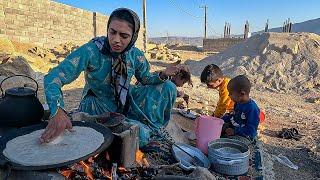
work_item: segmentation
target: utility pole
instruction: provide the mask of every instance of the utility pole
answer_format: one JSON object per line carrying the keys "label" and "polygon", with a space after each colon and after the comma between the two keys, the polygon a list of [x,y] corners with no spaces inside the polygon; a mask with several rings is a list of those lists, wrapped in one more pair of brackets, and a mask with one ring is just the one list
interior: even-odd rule
{"label": "utility pole", "polygon": [[248,21],[246,21],[244,31],[244,39],[247,39],[249,36],[249,25]]}
{"label": "utility pole", "polygon": [[268,18],[266,23],[264,32],[268,32],[269,30],[269,20]]}
{"label": "utility pole", "polygon": [[143,0],[143,30],[144,28],[143,37],[143,43],[144,51],[147,52],[147,28],[146,24],[148,23],[146,21],[147,17],[146,19],[147,14],[146,9],[146,0]]}
{"label": "utility pole", "polygon": [[205,12],[204,10],[204,39],[208,38],[207,37],[207,10],[208,6],[206,4],[205,6],[201,6],[198,8],[204,8]]}

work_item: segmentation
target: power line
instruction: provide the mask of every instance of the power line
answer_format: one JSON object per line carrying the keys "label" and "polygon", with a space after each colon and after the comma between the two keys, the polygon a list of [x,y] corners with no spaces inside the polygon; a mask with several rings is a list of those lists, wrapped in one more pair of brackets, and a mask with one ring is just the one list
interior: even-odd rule
{"label": "power line", "polygon": [[169,0],[169,2],[172,2],[170,3],[181,11],[187,14],[192,17],[197,19],[201,19],[205,17],[197,16],[196,16],[189,12],[183,9],[179,6],[172,0]]}
{"label": "power line", "polygon": [[[202,16],[196,16],[189,12],[183,9],[179,6],[172,0],[169,0],[169,2],[179,10],[184,13],[198,20],[203,21],[201,20],[205,17],[204,16],[200,17]],[[212,26],[208,23],[209,21],[207,18],[207,26],[209,27],[208,29],[213,36],[216,35],[220,36],[223,34],[217,33],[217,32],[213,30]]]}
{"label": "power line", "polygon": [[210,23],[208,23],[209,21],[210,20],[206,20],[208,21],[207,23],[208,29],[214,37],[214,35],[216,35],[221,37],[223,35],[220,33],[218,33],[214,30],[213,25],[212,27]]}

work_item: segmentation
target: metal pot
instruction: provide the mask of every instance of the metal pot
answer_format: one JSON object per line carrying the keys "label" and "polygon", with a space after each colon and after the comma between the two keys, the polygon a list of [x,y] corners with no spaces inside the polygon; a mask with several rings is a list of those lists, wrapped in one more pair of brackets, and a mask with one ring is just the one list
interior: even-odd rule
{"label": "metal pot", "polygon": [[248,171],[249,165],[249,157],[250,153],[248,145],[245,144],[240,141],[233,139],[223,138],[211,141],[208,145],[208,156],[211,163],[215,171],[222,174],[231,175],[239,175],[244,174]]}
{"label": "metal pot", "polygon": [[[42,118],[44,114],[44,110],[42,105],[37,97],[38,84],[35,80],[30,77],[22,75],[16,75],[5,78],[0,84],[0,89],[2,93],[0,103],[0,127],[21,127],[30,125],[40,123]],[[26,87],[16,87],[5,90],[5,94],[2,88],[3,82],[10,78],[19,76],[25,77],[30,79],[34,81],[36,85],[36,90]]]}

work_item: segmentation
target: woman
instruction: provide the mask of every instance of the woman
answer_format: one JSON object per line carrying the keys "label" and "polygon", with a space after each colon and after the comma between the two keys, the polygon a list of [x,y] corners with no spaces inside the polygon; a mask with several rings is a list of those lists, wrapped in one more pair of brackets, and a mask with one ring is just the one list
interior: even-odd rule
{"label": "woman", "polygon": [[[85,86],[83,92],[82,99],[79,107],[79,111],[88,113],[91,115],[97,115],[108,112],[114,112],[126,114],[131,122],[142,122],[144,127],[148,130],[147,134],[151,131],[167,124],[176,96],[176,86],[170,81],[168,81],[169,77],[176,74],[180,69],[175,66],[169,67],[159,73],[149,73],[150,65],[140,50],[133,46],[137,39],[140,26],[139,18],[132,10],[121,8],[111,12],[107,26],[107,37],[98,37],[85,44],[72,53],[62,62],[45,76],[44,81],[46,99],[50,109],[51,113],[49,124],[39,140],[42,142],[49,142],[59,135],[66,129],[71,130],[72,126],[71,122],[64,109],[64,104],[61,89],[63,85],[70,83],[76,79],[83,70],[85,73]],[[130,83],[133,74],[143,86],[131,88]],[[147,142],[148,137],[142,130],[141,135],[145,142]]]}

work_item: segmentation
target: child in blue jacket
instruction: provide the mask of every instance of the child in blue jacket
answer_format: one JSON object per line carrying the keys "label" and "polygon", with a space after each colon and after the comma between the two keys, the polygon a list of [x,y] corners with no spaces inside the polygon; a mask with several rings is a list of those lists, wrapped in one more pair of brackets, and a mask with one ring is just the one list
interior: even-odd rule
{"label": "child in blue jacket", "polygon": [[233,112],[225,115],[222,118],[225,122],[223,129],[222,135],[227,136],[234,136],[236,135],[246,137],[251,139],[255,138],[257,134],[257,130],[259,123],[259,117],[260,111],[255,101],[250,98],[250,94],[251,84],[248,78],[244,75],[240,75],[230,80],[230,81],[227,87],[231,98],[235,103]]}

